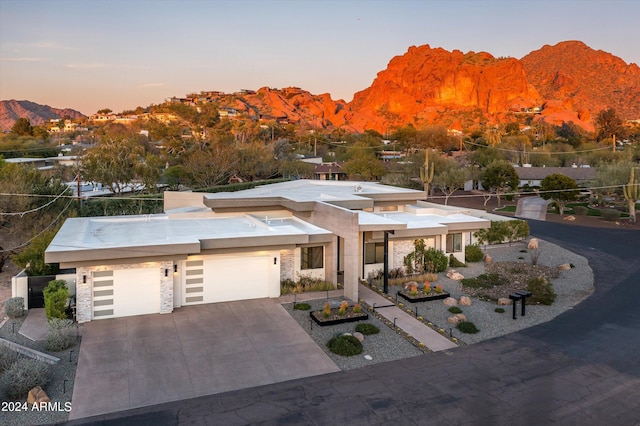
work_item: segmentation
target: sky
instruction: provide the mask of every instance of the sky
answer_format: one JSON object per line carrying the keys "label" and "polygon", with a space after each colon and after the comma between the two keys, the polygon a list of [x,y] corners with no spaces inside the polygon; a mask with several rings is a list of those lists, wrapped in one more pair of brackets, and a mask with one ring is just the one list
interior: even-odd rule
{"label": "sky", "polygon": [[87,115],[106,107],[118,112],[161,103],[169,97],[214,90],[230,93],[243,89],[276,88],[296,86],[315,94],[329,93],[332,98],[350,101],[355,93],[368,87],[393,57],[404,54],[410,46],[428,45],[448,50],[485,51],[497,57],[506,56],[521,58],[532,51],[567,40],[580,40],[592,48],[614,54],[626,62],[640,64],[640,0],[495,0],[185,0],[0,0],[0,100],[27,100],[57,108],[73,108]]}

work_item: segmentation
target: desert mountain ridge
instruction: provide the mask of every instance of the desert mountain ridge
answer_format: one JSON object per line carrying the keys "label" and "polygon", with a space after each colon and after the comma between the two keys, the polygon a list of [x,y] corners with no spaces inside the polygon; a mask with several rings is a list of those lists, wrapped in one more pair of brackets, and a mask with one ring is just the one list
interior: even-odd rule
{"label": "desert mountain ridge", "polygon": [[8,131],[13,127],[18,118],[27,118],[32,125],[41,125],[52,119],[62,119],[67,116],[71,119],[85,117],[81,112],[68,108],[59,109],[25,100],[0,100],[0,129]]}
{"label": "desert mountain ridge", "polygon": [[[556,125],[571,122],[589,131],[594,131],[593,119],[603,109],[614,108],[623,119],[640,119],[640,68],[604,51],[592,49],[581,41],[564,41],[554,45],[546,45],[520,59],[509,57],[496,57],[486,52],[449,51],[428,45],[412,46],[403,54],[392,58],[385,69],[379,72],[369,87],[354,94],[353,101],[333,100],[329,94],[316,95],[297,87],[277,89],[266,87],[229,94],[218,92],[203,92],[171,100],[196,107],[200,102],[215,102],[220,108],[233,112],[236,119],[243,117],[305,125],[309,127],[331,129],[338,128],[355,132],[373,129],[383,133],[408,124],[418,127],[436,124],[459,130],[470,129],[510,122],[522,117],[529,125],[540,121]],[[75,117],[66,110],[60,110],[24,101],[1,101],[0,106],[0,125],[5,129],[10,128],[9,121],[25,115],[34,124],[50,118],[61,118],[59,114]]]}

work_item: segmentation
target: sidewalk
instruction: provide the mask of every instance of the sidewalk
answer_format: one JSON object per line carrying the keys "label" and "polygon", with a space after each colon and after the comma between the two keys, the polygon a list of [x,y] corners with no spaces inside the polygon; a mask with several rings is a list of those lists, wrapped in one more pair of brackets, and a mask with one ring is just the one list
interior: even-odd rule
{"label": "sidewalk", "polygon": [[393,323],[395,318],[395,325],[413,337],[420,342],[424,343],[426,347],[435,352],[459,347],[448,339],[396,306],[387,307],[393,303],[384,297],[363,285],[359,284],[359,298],[365,301],[368,306],[377,306],[375,311]]}
{"label": "sidewalk", "polygon": [[19,333],[33,341],[45,340],[47,336],[47,322],[46,313],[44,308],[38,308],[36,309],[29,309],[25,320],[20,328]]}

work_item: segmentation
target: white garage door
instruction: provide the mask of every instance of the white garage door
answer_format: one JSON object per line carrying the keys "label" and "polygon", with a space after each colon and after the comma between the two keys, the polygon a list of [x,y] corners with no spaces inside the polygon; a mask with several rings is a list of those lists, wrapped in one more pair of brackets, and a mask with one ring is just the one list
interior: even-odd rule
{"label": "white garage door", "polygon": [[219,302],[269,297],[270,263],[272,256],[225,256],[220,255],[202,258],[186,260],[186,279],[184,289],[184,304],[214,303]]}
{"label": "white garage door", "polygon": [[94,272],[93,293],[93,319],[110,318],[157,313],[160,313],[160,268],[138,268],[132,269]]}

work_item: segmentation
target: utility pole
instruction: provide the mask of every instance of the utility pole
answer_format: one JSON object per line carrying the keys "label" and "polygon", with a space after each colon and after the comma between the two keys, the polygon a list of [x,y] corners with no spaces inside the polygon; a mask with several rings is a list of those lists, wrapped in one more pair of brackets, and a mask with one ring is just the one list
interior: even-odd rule
{"label": "utility pole", "polygon": [[78,171],[77,178],[77,190],[78,206],[79,211],[81,207],[81,176],[80,171]]}

